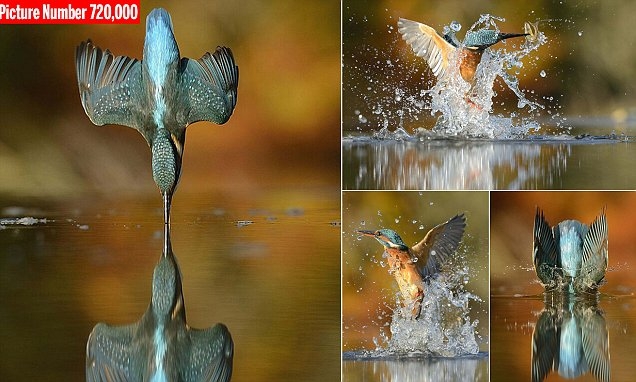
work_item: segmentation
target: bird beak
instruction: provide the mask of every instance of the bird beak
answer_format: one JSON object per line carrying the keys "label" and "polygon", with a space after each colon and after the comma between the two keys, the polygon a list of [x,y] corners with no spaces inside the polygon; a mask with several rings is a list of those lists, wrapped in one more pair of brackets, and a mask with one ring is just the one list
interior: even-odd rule
{"label": "bird beak", "polygon": [[366,236],[368,236],[375,237],[375,231],[361,230],[360,230],[355,231],[359,234]]}

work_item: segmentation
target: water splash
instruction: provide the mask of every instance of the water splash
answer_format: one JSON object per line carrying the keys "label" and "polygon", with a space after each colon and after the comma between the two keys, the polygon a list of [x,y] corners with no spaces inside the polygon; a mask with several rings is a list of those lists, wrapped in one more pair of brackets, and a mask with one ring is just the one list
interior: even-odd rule
{"label": "water splash", "polygon": [[[518,100],[517,109],[526,109],[530,116],[536,111],[544,108],[544,106],[527,98],[525,93],[520,89],[517,74],[523,67],[522,59],[547,42],[547,38],[536,26],[531,35],[525,37],[525,41],[516,49],[514,42],[510,51],[497,45],[484,51],[475,76],[474,85],[463,80],[459,71],[459,62],[461,58],[461,50],[457,50],[450,56],[446,74],[427,92],[431,98],[431,115],[439,117],[432,131],[439,136],[454,136],[507,139],[521,137],[538,128],[538,124],[533,119],[517,121],[517,112],[507,115],[493,115],[493,98],[497,95],[494,89],[497,78],[501,78],[507,87],[514,93]],[[481,16],[479,20],[471,26],[470,31],[494,28],[499,31],[496,23],[505,19],[486,14]]]}
{"label": "water splash", "polygon": [[[532,35],[498,44],[486,50],[476,73],[474,86],[464,81],[460,76],[458,67],[459,53],[452,54],[446,75],[433,85],[428,84],[431,78],[430,69],[407,48],[400,35],[394,32],[393,19],[387,30],[394,38],[390,45],[379,48],[367,45],[352,55],[350,61],[344,68],[348,80],[346,84],[356,107],[355,118],[352,122],[359,131],[372,128],[372,138],[383,140],[403,140],[444,139],[449,137],[503,139],[522,138],[540,129],[538,121],[545,107],[530,97],[533,92],[527,92],[519,87],[519,78],[524,68],[524,59],[529,62],[525,65],[539,65],[537,60],[527,60],[527,56],[549,41],[544,33],[537,28],[538,21],[532,24]],[[495,81],[502,83],[514,93],[518,100],[515,110],[496,115],[493,110],[493,100],[496,95]],[[468,30],[492,29],[499,30],[497,24],[505,19],[486,14],[471,26]],[[560,125],[558,112],[559,106],[549,103],[545,111]],[[452,21],[445,29],[457,31],[461,29],[461,24]],[[419,122],[421,128],[412,133],[410,126]],[[432,115],[437,121],[432,129],[429,119]]]}
{"label": "water splash", "polygon": [[[465,290],[464,286],[468,281],[470,270],[464,263],[459,268],[439,275],[428,282],[422,304],[422,309],[419,318],[414,321],[411,317],[411,307],[407,306],[403,307],[401,293],[396,294],[396,304],[399,308],[394,309],[388,334],[383,332],[380,337],[374,339],[376,348],[370,356],[384,357],[392,355],[419,356],[433,356],[454,357],[479,353],[478,337],[476,330],[479,320],[471,320],[469,315],[470,311],[469,305],[470,301],[483,302],[479,297]],[[460,258],[457,264],[466,262]]]}
{"label": "water splash", "polygon": [[45,224],[50,222],[54,222],[54,220],[44,218],[24,217],[19,218],[4,218],[0,219],[0,226],[17,225],[31,226],[39,224]]}

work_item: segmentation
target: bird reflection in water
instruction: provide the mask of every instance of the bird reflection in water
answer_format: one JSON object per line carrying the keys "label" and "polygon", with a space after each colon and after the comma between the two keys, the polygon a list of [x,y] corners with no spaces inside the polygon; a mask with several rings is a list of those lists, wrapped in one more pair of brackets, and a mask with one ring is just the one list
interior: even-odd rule
{"label": "bird reflection in water", "polygon": [[597,296],[576,297],[569,296],[558,293],[546,293],[545,306],[538,319],[532,337],[532,353],[531,357],[532,381],[537,382],[545,380],[551,372],[557,372],[561,377],[570,379],[580,377],[587,373],[591,374],[599,381],[610,381],[610,364],[609,337],[605,319],[602,311],[597,307]]}
{"label": "bird reflection in water", "polygon": [[204,330],[193,329],[187,325],[180,270],[171,247],[169,225],[164,225],[164,245],[163,252],[153,274],[151,302],[145,313],[137,323],[123,326],[110,326],[103,323],[97,324],[91,333],[87,344],[86,367],[86,377],[87,381],[217,381],[222,382],[229,381],[232,373],[233,353],[233,342],[226,326],[221,323]]}

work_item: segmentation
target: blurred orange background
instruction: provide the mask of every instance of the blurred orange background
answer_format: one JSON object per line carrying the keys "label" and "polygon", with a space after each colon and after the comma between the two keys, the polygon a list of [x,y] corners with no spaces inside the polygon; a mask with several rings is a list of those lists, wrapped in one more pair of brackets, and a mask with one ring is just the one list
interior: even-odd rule
{"label": "blurred orange background", "polygon": [[171,14],[176,38],[182,56],[197,58],[221,45],[231,47],[240,70],[237,107],[230,121],[222,126],[201,122],[188,127],[181,183],[177,194],[212,189],[226,190],[264,187],[268,185],[306,184],[339,186],[340,92],[340,5],[336,2],[299,3],[292,0],[261,1],[248,0],[239,2],[179,1],[142,1],[141,6],[141,23],[137,25],[3,25],[0,37],[0,111],[0,196],[29,196],[62,197],[87,192],[122,193],[157,192],[150,172],[150,152],[142,136],[131,128],[117,126],[96,127],[87,118],[80,103],[75,75],[74,58],[75,46],[89,37],[101,48],[110,50],[115,54],[141,58],[145,29],[145,17],[152,8],[164,6]]}

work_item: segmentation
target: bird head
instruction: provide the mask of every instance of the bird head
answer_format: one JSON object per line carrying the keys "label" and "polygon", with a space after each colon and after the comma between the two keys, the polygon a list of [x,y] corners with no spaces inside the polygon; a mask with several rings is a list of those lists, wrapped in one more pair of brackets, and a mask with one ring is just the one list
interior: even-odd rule
{"label": "bird head", "polygon": [[515,37],[519,37],[528,35],[528,33],[502,33],[496,30],[490,29],[481,29],[475,31],[471,30],[466,33],[463,43],[465,48],[475,50],[483,50],[503,40]]}
{"label": "bird head", "polygon": [[151,146],[152,156],[152,163],[153,177],[162,194],[167,193],[172,194],[176,188],[180,177],[184,142],[186,136],[177,137],[162,129],[154,138]]}
{"label": "bird head", "polygon": [[143,54],[143,62],[146,67],[151,79],[157,86],[161,86],[165,83],[169,65],[178,65],[180,54],[174,35],[172,21],[168,12],[162,8],[158,8],[151,11],[146,20],[146,33]]}
{"label": "bird head", "polygon": [[179,299],[180,289],[180,277],[179,272],[171,258],[166,257],[162,257],[160,261],[155,268],[153,275],[152,294],[152,303],[153,311],[160,317],[165,317],[169,316],[176,306]]}
{"label": "bird head", "polygon": [[182,166],[183,146],[185,142],[185,133],[178,137],[164,130],[160,130],[155,136],[152,141],[151,149],[152,153],[152,169],[153,177],[164,199],[164,223],[168,224],[172,196],[179,182]]}
{"label": "bird head", "polygon": [[408,251],[408,247],[403,241],[399,235],[394,231],[390,229],[379,229],[381,230],[372,231],[358,230],[357,233],[374,238],[386,248],[389,249],[397,249],[403,251]]}
{"label": "bird head", "polygon": [[170,239],[169,225],[164,225],[164,243],[163,254],[160,259],[154,270],[153,276],[151,305],[154,313],[158,319],[173,318],[181,314],[185,314],[182,291],[181,274],[172,250]]}

